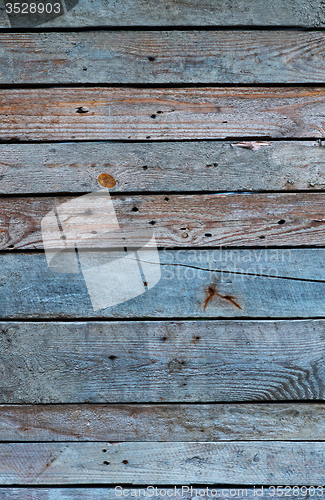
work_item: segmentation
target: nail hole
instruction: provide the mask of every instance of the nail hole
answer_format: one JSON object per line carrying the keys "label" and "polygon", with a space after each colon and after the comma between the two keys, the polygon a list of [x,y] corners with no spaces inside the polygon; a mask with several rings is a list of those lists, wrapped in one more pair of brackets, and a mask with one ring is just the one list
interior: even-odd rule
{"label": "nail hole", "polygon": [[105,449],[101,450],[105,453],[108,451]]}
{"label": "nail hole", "polygon": [[168,199],[170,198],[166,197],[163,199],[167,202],[170,200]]}
{"label": "nail hole", "polygon": [[229,122],[226,121],[221,122],[225,124]]}
{"label": "nail hole", "polygon": [[124,464],[128,464],[128,460],[123,460],[122,464],[123,463]]}
{"label": "nail hole", "polygon": [[180,228],[180,230],[187,230],[185,229],[187,228],[184,227]]}
{"label": "nail hole", "polygon": [[153,119],[157,118],[156,117],[156,114],[152,114],[151,117]]}
{"label": "nail hole", "polygon": [[259,236],[260,239],[265,239],[265,236]]}
{"label": "nail hole", "polygon": [[107,461],[104,461],[103,463],[104,465],[108,465],[111,463]]}
{"label": "nail hole", "polygon": [[278,224],[282,225],[283,224],[286,222],[284,219],[282,219],[278,221]]}
{"label": "nail hole", "polygon": [[15,248],[14,247],[14,245],[10,245],[6,248],[11,249]]}
{"label": "nail hole", "polygon": [[148,59],[150,62],[153,62],[157,59],[155,57],[151,56],[149,56]]}
{"label": "nail hole", "polygon": [[164,112],[160,110],[156,112],[158,113],[156,114],[162,114]]}
{"label": "nail hole", "polygon": [[110,360],[114,360],[118,357],[114,355],[110,355],[109,358]]}
{"label": "nail hole", "polygon": [[148,223],[151,225],[155,225],[156,223],[156,221],[153,221],[153,220]]}
{"label": "nail hole", "polygon": [[205,233],[205,236],[208,237],[212,237],[212,234],[210,233]]}
{"label": "nail hole", "polygon": [[81,106],[77,108],[76,113],[88,113],[88,109],[85,108]]}
{"label": "nail hole", "polygon": [[143,282],[145,287],[149,286],[147,285],[149,284],[145,281]]}
{"label": "nail hole", "polygon": [[166,341],[167,339],[167,337],[165,336],[164,337],[163,336],[161,340],[163,341]]}
{"label": "nail hole", "polygon": [[148,168],[149,167],[145,165],[144,167],[143,165],[143,170],[147,170]]}
{"label": "nail hole", "polygon": [[84,66],[83,69],[83,71],[87,71],[87,67]]}
{"label": "nail hole", "polygon": [[137,212],[140,210],[136,207],[134,207],[130,210],[133,212]]}
{"label": "nail hole", "polygon": [[152,137],[150,136],[146,136],[146,139],[150,139]]}

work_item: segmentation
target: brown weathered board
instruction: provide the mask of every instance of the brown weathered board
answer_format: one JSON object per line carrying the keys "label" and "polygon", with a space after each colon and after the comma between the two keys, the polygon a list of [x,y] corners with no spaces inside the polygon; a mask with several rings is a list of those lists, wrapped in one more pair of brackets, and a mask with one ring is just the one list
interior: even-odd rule
{"label": "brown weathered board", "polygon": [[324,7],[321,0],[274,0],[270,2],[251,0],[203,0],[199,2],[195,0],[126,0],[122,2],[116,2],[112,0],[96,0],[95,4],[90,0],[64,0],[64,4],[61,8],[61,13],[68,11],[65,15],[43,15],[39,16],[31,15],[8,16],[2,6],[0,27],[73,27],[96,26],[218,26],[282,26],[320,27],[325,25]]}
{"label": "brown weathered board", "polygon": [[121,304],[97,311],[93,310],[84,279],[82,274],[67,274],[54,272],[49,269],[44,254],[6,254],[1,256],[1,293],[0,297],[1,319],[56,319],[101,318],[105,319],[162,318],[302,318],[325,317],[325,275],[324,271],[325,249],[266,249],[260,248],[239,250],[207,249],[161,251],[159,255],[161,266],[161,278],[158,284],[144,294]]}
{"label": "brown weathered board", "polygon": [[323,32],[283,31],[226,31],[103,31],[64,33],[28,33],[18,34],[0,33],[0,43],[4,52],[4,70],[0,74],[0,84],[53,83],[57,84],[74,83],[122,83],[153,84],[176,83],[231,83],[235,84],[266,83],[305,83],[316,82],[323,83],[325,79],[325,36]]}
{"label": "brown weathered board", "polygon": [[[282,246],[291,245],[300,246],[325,244],[325,194],[321,193],[235,194],[231,193],[199,195],[145,195],[115,196],[113,200],[114,208],[120,225],[130,232],[133,244],[142,246],[147,243],[146,234],[142,229],[153,228],[157,244],[161,247],[172,247],[260,246],[273,245]],[[0,249],[42,249],[41,219],[50,211],[68,202],[72,197],[35,197],[11,198],[0,199]],[[98,224],[94,218],[93,213],[101,214],[104,199],[96,197],[92,203],[93,210],[80,218],[76,230],[77,234],[84,226],[89,233],[93,229],[98,230],[98,236],[78,242],[80,246],[84,245],[88,248],[99,248],[104,237],[100,230],[106,231],[107,244],[119,247],[119,236],[109,232],[110,222],[107,218]],[[62,241],[52,240],[53,246],[62,245]]]}
{"label": "brown weathered board", "polygon": [[107,443],[16,443],[0,444],[0,483],[4,485],[27,484],[31,485],[80,484],[129,484],[145,485],[152,484],[169,485],[204,484],[208,485],[225,484],[238,484],[249,485],[258,484],[311,485],[322,485],[325,481],[325,442],[269,442],[250,442],[188,443]]}
{"label": "brown weathered board", "polygon": [[245,440],[268,441],[325,440],[325,407],[324,403],[310,404],[293,403],[283,404],[270,403],[266,404],[161,404],[141,405],[137,404],[127,405],[82,404],[76,405],[0,405],[0,441],[15,441],[111,441],[171,442],[180,441],[241,441]]}
{"label": "brown weathered board", "polygon": [[1,323],[1,362],[2,382],[0,394],[2,403],[77,403],[208,402],[300,400],[323,400],[325,383],[325,351],[324,347],[325,331],[324,321],[216,321],[157,322],[71,322]]}
{"label": "brown weathered board", "polygon": [[232,88],[149,88],[101,87],[89,88],[52,88],[26,89],[0,89],[0,140],[20,141],[41,140],[46,141],[75,140],[144,140],[215,139],[243,137],[298,138],[324,138],[325,89],[316,87]]}
{"label": "brown weathered board", "polygon": [[86,193],[103,188],[98,179],[100,175],[107,174],[115,179],[110,184],[110,191],[118,193],[129,192],[161,192],[222,191],[323,190],[325,186],[325,153],[324,144],[320,141],[238,141],[228,142],[206,141],[190,142],[165,142],[129,143],[99,142],[95,143],[81,142],[49,144],[0,144],[0,192],[4,194],[69,193]]}

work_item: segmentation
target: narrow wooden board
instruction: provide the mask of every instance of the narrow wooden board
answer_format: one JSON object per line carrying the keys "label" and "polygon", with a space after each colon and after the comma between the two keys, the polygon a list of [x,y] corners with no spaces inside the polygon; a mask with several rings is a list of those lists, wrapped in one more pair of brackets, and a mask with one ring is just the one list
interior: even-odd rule
{"label": "narrow wooden board", "polygon": [[[65,6],[66,15],[42,15],[38,16],[23,14],[16,16],[12,15],[8,17],[3,7],[0,19],[0,27],[36,27],[40,26],[49,27],[119,26],[234,26],[287,26],[320,27],[325,25],[324,10],[321,0],[296,0],[292,2],[288,0],[273,0],[273,2],[257,2],[253,0],[239,0],[235,3],[231,0],[204,0],[199,3],[193,0],[180,1],[176,0],[140,0],[126,0],[122,2],[116,2],[112,0],[97,0],[95,5],[89,0],[67,0],[63,2],[58,1]],[[64,12],[63,6],[60,13]]]}
{"label": "narrow wooden board", "polygon": [[[116,488],[88,488],[82,487],[76,488],[70,487],[66,488],[30,487],[16,488],[0,487],[0,500],[35,500],[115,500],[122,497],[123,498],[134,497],[142,499],[150,497],[154,492],[154,498],[161,500],[165,500],[167,495],[166,487],[154,487],[154,490],[150,489],[125,486],[122,493],[121,487]],[[257,494],[261,495],[261,488],[257,487],[255,488],[239,486],[233,487],[217,487],[211,486],[208,493],[206,487],[192,485],[192,492],[190,487],[185,487],[180,491],[172,487],[168,489],[168,497],[172,500],[191,500],[195,494],[206,500],[213,498],[217,494],[217,498],[236,499],[246,498],[252,500],[257,498]],[[316,492],[321,493],[322,489],[312,488],[306,490],[303,486],[300,490],[295,490],[294,498],[299,499],[309,499],[316,496]],[[268,497],[274,490],[263,487],[263,494]],[[291,493],[288,486],[284,493]]]}
{"label": "narrow wooden board", "polygon": [[0,484],[5,485],[26,484],[31,485],[80,484],[136,484],[183,485],[196,483],[214,485],[222,484],[245,485],[261,484],[278,485],[320,485],[325,483],[325,443],[291,442],[260,442],[180,443],[103,443],[18,443],[0,444]]}
{"label": "narrow wooden board", "polygon": [[[147,229],[153,229],[157,245],[161,247],[179,247],[254,246],[325,245],[325,194],[319,193],[239,194],[225,193],[223,194],[189,195],[135,195],[114,197],[113,202],[119,225],[128,232],[133,244],[141,246],[147,244],[146,233]],[[0,230],[1,236],[0,249],[43,249],[41,222],[45,215],[56,207],[64,206],[73,198],[69,197],[32,197],[14,198],[7,197],[0,200]],[[92,208],[90,215],[86,210],[83,218],[79,217],[74,233],[80,234],[81,230],[88,235],[96,230],[99,234],[87,239],[75,236],[79,247],[98,248],[104,245],[120,246],[119,234],[109,233],[110,219],[102,224],[101,213],[106,200],[95,196],[90,206],[87,199],[83,202],[85,207]],[[77,209],[61,208],[66,214],[73,216]],[[62,241],[54,239],[49,244],[62,247]],[[93,217],[98,212],[98,218]]]}
{"label": "narrow wooden board", "polygon": [[162,322],[133,322],[22,323],[1,322],[1,361],[2,381],[0,393],[0,404],[76,403],[195,402],[273,401],[280,400],[324,400],[325,374],[324,321],[265,321],[255,322],[214,321]]}
{"label": "narrow wooden board", "polygon": [[300,441],[325,441],[325,404],[272,404],[222,404],[182,405],[178,404],[142,405],[137,404],[113,405],[84,404],[80,405],[0,405],[0,441],[7,441],[117,441],[166,442],[255,440],[268,441],[273,440]]}
{"label": "narrow wooden board", "polygon": [[325,94],[324,88],[210,88],[162,88],[150,89],[113,87],[109,88],[73,88],[0,89],[0,139],[13,141],[30,140],[58,141],[67,140],[146,140],[215,139],[243,137],[298,138],[321,138],[325,136],[324,124]]}
{"label": "narrow wooden board", "polygon": [[137,143],[112,143],[106,142],[90,143],[84,142],[49,144],[0,144],[0,194],[67,193],[86,193],[103,188],[98,179],[103,174],[113,177],[110,192],[120,193],[129,192],[150,192],[233,191],[312,190],[323,190],[325,186],[325,165],[324,144],[319,141],[272,141],[196,142],[185,142],[161,143],[157,142]]}
{"label": "narrow wooden board", "polygon": [[1,256],[0,280],[1,286],[0,304],[2,319],[101,318],[106,319],[123,318],[232,318],[236,317],[253,318],[298,318],[325,317],[325,267],[325,249],[264,249],[240,250],[181,250],[160,252],[161,278],[158,284],[140,296],[118,305],[95,311],[92,307],[85,282],[82,274],[67,274],[54,272],[49,270],[44,254],[6,254]]}
{"label": "narrow wooden board", "polygon": [[74,33],[35,33],[0,33],[0,43],[4,51],[4,69],[0,76],[0,84],[43,84],[47,83],[64,84],[69,83],[120,84],[209,83],[245,84],[260,83],[280,83],[291,84],[316,82],[323,83],[325,79],[325,36],[323,32],[283,31],[228,31],[94,31]]}

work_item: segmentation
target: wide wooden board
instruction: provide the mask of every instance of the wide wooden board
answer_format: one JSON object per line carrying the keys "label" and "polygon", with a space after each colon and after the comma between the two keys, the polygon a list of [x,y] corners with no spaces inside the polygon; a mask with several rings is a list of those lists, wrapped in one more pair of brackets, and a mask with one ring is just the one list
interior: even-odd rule
{"label": "wide wooden board", "polygon": [[303,440],[320,441],[325,440],[325,404],[318,404],[298,403],[278,404],[272,403],[260,404],[175,404],[171,405],[165,404],[100,405],[96,404],[62,405],[0,405],[0,441],[106,441],[113,442],[118,441],[165,442],[258,440],[265,441],[276,440],[296,441]]}
{"label": "wide wooden board", "polygon": [[116,2],[112,0],[97,0],[95,4],[89,0],[64,0],[59,14],[39,15],[31,14],[7,15],[3,5],[1,10],[0,27],[52,27],[117,26],[257,26],[285,26],[320,27],[325,25],[324,9],[321,0],[297,0],[293,2],[289,0],[275,0],[271,3],[252,0],[238,0],[234,4],[233,0],[202,0],[198,3],[194,0],[171,0],[167,2],[163,0],[126,0],[122,2]]}
{"label": "wide wooden board", "polygon": [[197,249],[189,250],[161,251],[159,255],[161,266],[161,278],[158,284],[142,295],[121,304],[96,311],[93,310],[85,282],[82,274],[72,274],[58,273],[49,269],[44,254],[6,254],[1,256],[0,281],[1,285],[0,306],[2,319],[101,318],[230,318],[238,317],[251,318],[298,318],[325,317],[325,249],[265,249],[261,248],[239,250]]}
{"label": "wide wooden board", "polygon": [[192,88],[156,88],[150,89],[113,87],[75,88],[58,88],[0,89],[0,140],[21,141],[42,140],[46,141],[79,140],[150,140],[215,139],[243,137],[296,138],[321,138],[325,136],[324,124],[325,100],[325,88],[278,87],[272,88],[214,88],[210,87]]}
{"label": "wide wooden board", "polygon": [[242,141],[224,142],[204,141],[190,142],[150,142],[142,143],[89,142],[26,144],[0,144],[0,194],[76,193],[85,193],[102,189],[105,176],[112,176],[113,180],[108,177],[111,192],[117,193],[134,192],[149,192],[238,191],[307,190],[323,190],[325,186],[325,155],[322,141]]}
{"label": "wide wooden board", "polygon": [[325,79],[325,36],[323,32],[283,31],[228,31],[96,31],[68,33],[31,33],[0,33],[0,44],[4,50],[3,70],[0,74],[0,84],[43,84],[47,83],[64,84],[68,83],[121,84],[218,83],[234,84],[269,83],[280,83],[291,84],[316,82],[323,83]]}
{"label": "wide wooden board", "polygon": [[324,321],[255,321],[217,321],[157,322],[101,322],[1,323],[1,362],[2,382],[0,392],[0,403],[75,403],[214,402],[297,400],[324,400],[325,374]]}
{"label": "wide wooden board", "polygon": [[[304,246],[325,244],[325,193],[305,193],[249,194],[221,193],[219,194],[193,195],[172,194],[164,195],[146,195],[114,196],[113,204],[119,224],[129,235],[132,244],[141,246],[147,243],[147,230],[153,228],[157,245],[161,247],[208,247],[225,246],[229,247],[244,246]],[[63,217],[72,217],[79,211],[69,205],[70,197],[28,197],[16,198],[5,197],[0,200],[0,249],[43,249],[41,221],[55,206]],[[107,245],[111,248],[120,246],[119,234],[109,232],[112,221],[107,217],[102,220],[102,212],[107,203],[106,198],[94,196],[91,202],[87,197],[79,207],[85,207],[84,215],[79,217],[78,222],[71,222],[70,239],[75,235],[75,240],[78,247],[99,248]],[[56,239],[57,234],[48,240],[48,245],[63,247],[62,241]],[[96,229],[97,235],[91,235]],[[89,235],[83,237],[77,234]]]}
{"label": "wide wooden board", "polygon": [[280,485],[322,485],[325,481],[325,442],[283,442],[257,442],[183,443],[106,443],[16,443],[0,444],[0,484],[5,485],[27,484],[31,485],[50,484],[135,484],[184,485],[193,483],[215,485],[221,484],[244,485],[263,484]]}

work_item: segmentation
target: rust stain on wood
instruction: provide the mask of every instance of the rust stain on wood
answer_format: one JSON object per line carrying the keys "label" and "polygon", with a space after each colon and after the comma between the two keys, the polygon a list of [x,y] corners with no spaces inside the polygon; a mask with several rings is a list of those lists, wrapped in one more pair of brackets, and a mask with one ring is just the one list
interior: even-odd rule
{"label": "rust stain on wood", "polygon": [[234,299],[234,297],[230,295],[222,295],[218,293],[217,294],[216,286],[214,283],[207,288],[206,292],[206,296],[203,308],[205,311],[209,303],[214,297],[218,297],[225,300],[229,301],[232,304],[237,308],[241,310],[242,308]]}

